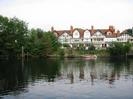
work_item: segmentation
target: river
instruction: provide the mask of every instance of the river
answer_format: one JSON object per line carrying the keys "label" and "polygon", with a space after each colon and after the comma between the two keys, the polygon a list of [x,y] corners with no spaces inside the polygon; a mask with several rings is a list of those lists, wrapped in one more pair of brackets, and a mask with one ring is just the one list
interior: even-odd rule
{"label": "river", "polygon": [[0,99],[133,99],[133,59],[119,59],[103,58],[99,58],[95,60],[87,60],[78,58],[74,59],[47,59],[39,58],[37,59],[30,59],[22,61],[20,60],[10,60],[6,61],[2,60],[0,62]]}

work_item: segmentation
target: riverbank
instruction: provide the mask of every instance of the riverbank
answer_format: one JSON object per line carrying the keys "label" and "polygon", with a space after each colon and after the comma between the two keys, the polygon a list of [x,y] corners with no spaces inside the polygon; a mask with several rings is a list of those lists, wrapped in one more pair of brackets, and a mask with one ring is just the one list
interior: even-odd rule
{"label": "riverbank", "polygon": [[[83,51],[85,52],[78,50],[71,50],[73,51],[67,50],[66,50],[59,52],[55,52],[54,54],[44,55],[39,56],[41,55],[35,55],[27,54],[29,55],[25,54],[23,58],[63,58],[61,59],[66,58],[82,58],[89,57],[93,59],[93,56],[96,56],[98,58],[119,58],[123,57],[121,58],[126,57],[133,58],[133,55],[129,55],[125,56],[121,55],[118,56],[118,55],[111,56],[107,50],[99,50],[87,51]],[[1,55],[0,58],[0,60],[4,60],[13,59],[18,58],[16,59],[20,59],[23,57],[21,55],[13,56],[5,55]]]}

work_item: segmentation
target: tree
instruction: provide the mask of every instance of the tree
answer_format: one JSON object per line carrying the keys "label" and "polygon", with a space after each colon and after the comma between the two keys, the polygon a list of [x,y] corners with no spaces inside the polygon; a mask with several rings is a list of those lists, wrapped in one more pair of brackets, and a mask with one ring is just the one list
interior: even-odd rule
{"label": "tree", "polygon": [[29,40],[27,48],[29,51],[31,55],[42,56],[48,56],[46,55],[52,54],[57,51],[58,47],[58,43],[57,39],[52,32],[45,32],[42,30],[38,28],[36,29],[31,29],[30,34]]}
{"label": "tree", "polygon": [[132,29],[128,29],[124,31],[125,33],[130,35],[133,36]]}
{"label": "tree", "polygon": [[20,53],[21,49],[21,45],[22,47],[25,43],[25,35],[26,35],[28,30],[27,25],[28,24],[23,21],[19,19],[14,17],[15,18],[9,18],[1,16],[0,17],[0,37],[1,35],[0,42],[0,53],[1,55],[6,54],[12,56],[10,55],[15,55],[19,53]]}
{"label": "tree", "polygon": [[57,39],[53,33],[51,32],[45,32],[44,35],[44,40],[46,48],[46,52],[47,54],[51,54],[56,51],[57,51],[57,50],[59,46],[58,40]]}
{"label": "tree", "polygon": [[110,54],[111,55],[116,56],[125,55],[130,51],[131,45],[129,42],[124,43],[118,42],[112,42],[112,44],[110,44],[110,48],[109,46],[108,50]]}

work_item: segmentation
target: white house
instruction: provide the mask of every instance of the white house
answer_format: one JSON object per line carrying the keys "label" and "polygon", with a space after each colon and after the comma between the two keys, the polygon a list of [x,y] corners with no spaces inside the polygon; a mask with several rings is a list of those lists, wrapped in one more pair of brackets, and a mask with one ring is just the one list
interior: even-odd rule
{"label": "white house", "polygon": [[94,29],[93,25],[92,27],[91,25],[91,29],[85,29],[77,28],[73,28],[73,25],[72,27],[71,25],[70,30],[54,30],[53,26],[51,29],[52,33],[53,31],[56,37],[57,37],[59,42],[63,44],[75,45],[79,46],[79,44],[84,44],[86,46],[90,46],[88,45],[92,44],[97,48],[105,48],[109,46],[109,42],[110,43],[115,41],[116,43],[117,41],[120,42],[125,42],[129,41],[133,43],[133,37],[127,34],[121,33],[119,31],[115,31],[115,28],[113,26],[109,26],[109,28],[107,29]]}
{"label": "white house", "polygon": [[89,30],[88,29],[84,31],[83,40],[84,43],[91,43],[91,34]]}

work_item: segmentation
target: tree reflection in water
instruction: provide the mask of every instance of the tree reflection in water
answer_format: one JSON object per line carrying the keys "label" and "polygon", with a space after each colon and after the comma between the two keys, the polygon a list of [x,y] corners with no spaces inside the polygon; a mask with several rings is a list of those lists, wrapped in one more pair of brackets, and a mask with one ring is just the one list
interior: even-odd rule
{"label": "tree reflection in water", "polygon": [[132,60],[128,59],[129,60],[103,59],[92,60],[72,59],[66,59],[62,60],[58,59],[31,59],[26,61],[25,61],[23,65],[22,65],[21,61],[17,60],[5,61],[0,61],[0,94],[6,94],[9,92],[14,92],[15,94],[16,90],[18,94],[23,91],[23,92],[27,92],[28,91],[27,88],[29,84],[35,83],[40,80],[44,80],[43,81],[48,83],[51,82],[59,82],[60,80],[64,81],[62,83],[70,82],[70,84],[81,83],[79,82],[85,81],[89,83],[90,82],[93,86],[99,82],[102,81],[106,83],[107,81],[109,85],[115,85],[115,81],[118,80],[123,79],[127,79],[131,76],[133,80],[133,64]]}
{"label": "tree reflection in water", "polygon": [[6,92],[15,91],[17,90],[19,94],[19,91],[27,91],[23,88],[26,88],[28,83],[27,84],[28,78],[25,77],[23,69],[21,63],[21,61],[17,61],[9,60],[11,61],[6,62],[8,61],[1,61],[0,64],[0,93],[1,93],[5,94]]}

